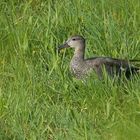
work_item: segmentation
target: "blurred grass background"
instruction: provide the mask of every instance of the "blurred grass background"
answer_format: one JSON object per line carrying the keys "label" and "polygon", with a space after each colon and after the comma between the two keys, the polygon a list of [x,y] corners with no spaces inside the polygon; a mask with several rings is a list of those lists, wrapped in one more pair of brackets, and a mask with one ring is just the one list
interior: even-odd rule
{"label": "blurred grass background", "polygon": [[72,55],[73,50],[65,50],[58,55],[55,51],[58,45],[64,42],[70,35],[79,34],[85,36],[87,46],[86,53],[86,57],[94,56],[107,56],[116,57],[124,59],[140,59],[140,1],[138,0],[79,0],[46,0],[28,0],[24,1],[20,0],[14,0],[10,1],[1,0],[0,5],[0,140],[9,140],[13,139],[18,140],[55,140],[63,140],[140,140],[140,81],[139,77],[119,85],[110,81],[98,81],[96,77],[88,78],[85,85],[80,81],[73,78],[70,74],[68,65]]}

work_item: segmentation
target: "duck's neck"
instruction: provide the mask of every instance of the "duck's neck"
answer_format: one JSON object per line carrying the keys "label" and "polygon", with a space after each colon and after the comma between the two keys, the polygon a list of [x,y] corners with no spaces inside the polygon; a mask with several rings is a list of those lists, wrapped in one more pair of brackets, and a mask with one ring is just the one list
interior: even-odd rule
{"label": "duck's neck", "polygon": [[81,48],[75,49],[73,58],[71,59],[78,59],[80,62],[80,60],[83,61],[84,60],[85,48],[83,47]]}

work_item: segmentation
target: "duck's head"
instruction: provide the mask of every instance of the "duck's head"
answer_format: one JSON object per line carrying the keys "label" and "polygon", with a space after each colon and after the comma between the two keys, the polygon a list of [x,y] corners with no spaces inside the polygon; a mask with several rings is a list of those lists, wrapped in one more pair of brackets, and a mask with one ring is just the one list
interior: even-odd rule
{"label": "duck's head", "polygon": [[84,49],[85,45],[85,40],[82,36],[78,35],[74,36],[73,36],[68,39],[65,43],[60,46],[59,47],[58,49],[59,51],[64,48],[69,48],[70,47],[76,49]]}

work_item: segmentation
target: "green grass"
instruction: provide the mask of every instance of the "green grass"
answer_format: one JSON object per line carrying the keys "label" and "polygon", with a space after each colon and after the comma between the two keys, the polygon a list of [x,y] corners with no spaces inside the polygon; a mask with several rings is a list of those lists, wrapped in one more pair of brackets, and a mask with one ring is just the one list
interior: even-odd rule
{"label": "green grass", "polygon": [[62,0],[58,0],[36,1],[38,0],[23,1],[13,0],[9,1],[1,0],[0,5],[0,139],[3,140],[55,140],[133,140],[140,140],[140,78],[136,76],[133,80],[119,84],[110,80],[99,81],[96,77],[92,76],[85,83],[72,77],[69,71],[68,65],[73,52],[72,50],[65,50],[58,55],[55,51],[56,47],[71,35],[78,34],[85,36],[87,41],[86,57],[94,56],[107,56],[116,57],[124,59],[140,59],[140,1],[138,0]]}

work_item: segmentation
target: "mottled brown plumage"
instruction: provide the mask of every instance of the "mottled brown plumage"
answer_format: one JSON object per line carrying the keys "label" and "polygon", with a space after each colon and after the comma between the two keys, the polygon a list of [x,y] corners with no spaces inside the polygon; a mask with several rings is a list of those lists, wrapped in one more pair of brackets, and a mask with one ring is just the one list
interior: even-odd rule
{"label": "mottled brown plumage", "polygon": [[130,79],[131,75],[138,73],[140,70],[140,69],[131,65],[130,66],[130,61],[118,59],[116,59],[108,57],[95,57],[86,59],[84,58],[85,50],[85,40],[82,36],[76,35],[78,36],[73,36],[67,40],[64,44],[59,47],[59,50],[63,49],[61,48],[66,48],[70,47],[75,49],[74,54],[70,63],[70,67],[71,71],[77,78],[81,78],[85,77],[85,76],[93,71],[95,71],[100,79],[103,75],[103,69],[105,69],[109,76],[114,77],[115,75],[121,77],[122,73],[124,73],[126,77],[126,78]]}

